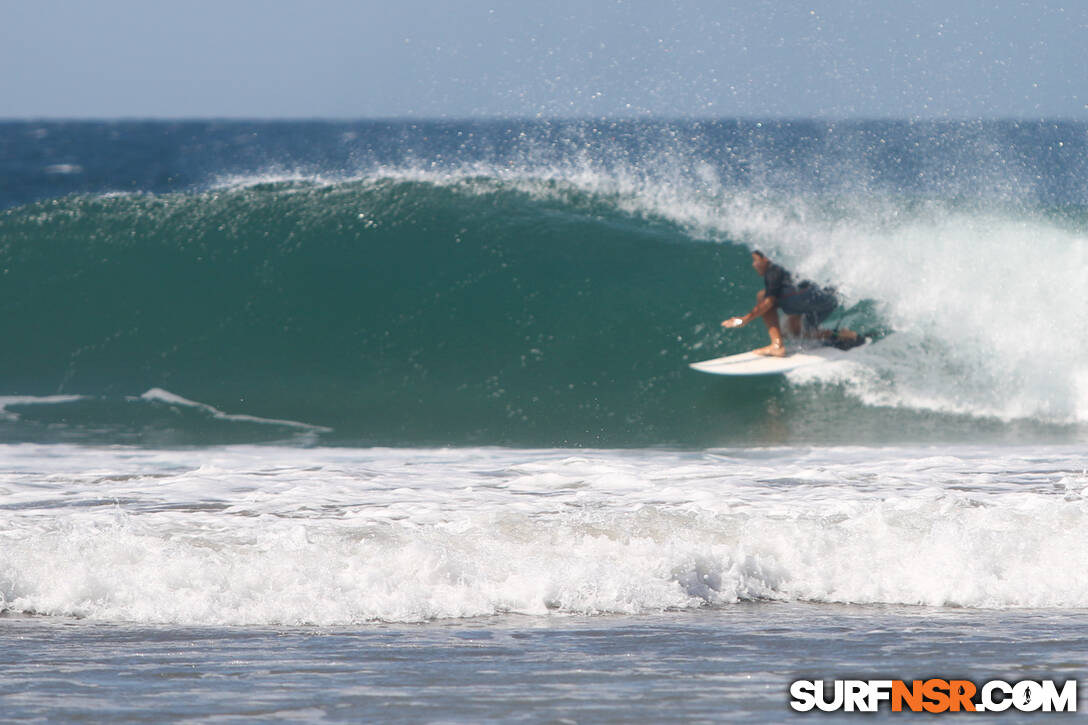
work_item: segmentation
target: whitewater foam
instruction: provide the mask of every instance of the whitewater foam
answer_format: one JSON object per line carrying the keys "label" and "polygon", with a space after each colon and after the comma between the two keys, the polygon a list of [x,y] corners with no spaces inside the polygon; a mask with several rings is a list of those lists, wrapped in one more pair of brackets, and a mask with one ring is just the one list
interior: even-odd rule
{"label": "whitewater foam", "polygon": [[205,624],[341,623],[459,618],[514,612],[528,615],[632,613],[726,605],[747,600],[885,603],[941,606],[1082,608],[1088,606],[1088,575],[1064,563],[1088,556],[1088,482],[1083,455],[1070,449],[776,449],[698,453],[571,451],[227,448],[191,452],[22,445],[3,447],[5,504],[0,509],[0,609],[18,612],[130,621]]}

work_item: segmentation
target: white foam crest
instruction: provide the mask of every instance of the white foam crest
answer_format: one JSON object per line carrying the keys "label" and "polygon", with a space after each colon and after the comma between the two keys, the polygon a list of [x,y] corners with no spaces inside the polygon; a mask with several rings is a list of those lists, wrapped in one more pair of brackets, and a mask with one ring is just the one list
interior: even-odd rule
{"label": "white foam crest", "polygon": [[[419,159],[395,165],[377,164],[356,172],[330,173],[274,167],[257,173],[221,175],[210,184],[213,190],[234,190],[269,184],[300,185],[300,191],[315,187],[408,182],[455,188],[464,193],[484,195],[502,191],[516,191],[540,201],[569,201],[572,194],[589,194],[611,200],[618,210],[634,215],[662,218],[684,225],[694,234],[720,236],[722,218],[718,211],[723,201],[723,186],[710,164],[700,163],[692,168],[685,159],[664,150],[655,158],[636,163],[617,163],[607,154],[583,150],[556,160],[551,152],[529,146],[517,159],[465,161],[447,165]],[[745,210],[751,209],[747,194],[735,199],[725,199],[726,203]]]}
{"label": "white foam crest", "polygon": [[306,188],[322,188],[338,185],[354,179],[350,174],[332,173],[280,167],[271,167],[258,172],[222,174],[214,178],[209,185],[210,191],[222,191],[241,190],[264,185],[301,185]]}
{"label": "white foam crest", "polygon": [[1067,564],[1088,555],[1088,481],[1083,454],[1070,449],[859,449],[723,451],[703,453],[571,451],[290,449],[249,447],[186,451],[5,446],[0,481],[0,609],[107,620],[201,624],[345,624],[364,621],[418,621],[509,613],[631,613],[700,607],[754,599],[976,607],[1088,607],[1088,571]]}

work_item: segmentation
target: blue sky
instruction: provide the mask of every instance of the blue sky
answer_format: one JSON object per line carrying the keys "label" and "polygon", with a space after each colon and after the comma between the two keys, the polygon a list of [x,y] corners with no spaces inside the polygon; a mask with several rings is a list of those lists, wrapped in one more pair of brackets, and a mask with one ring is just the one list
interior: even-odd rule
{"label": "blue sky", "polygon": [[1088,118],[1088,3],[957,0],[907,2],[646,0],[551,0],[544,2],[382,0],[378,1],[192,0],[171,3],[142,0],[0,0],[0,118],[335,118],[598,117],[853,118]]}

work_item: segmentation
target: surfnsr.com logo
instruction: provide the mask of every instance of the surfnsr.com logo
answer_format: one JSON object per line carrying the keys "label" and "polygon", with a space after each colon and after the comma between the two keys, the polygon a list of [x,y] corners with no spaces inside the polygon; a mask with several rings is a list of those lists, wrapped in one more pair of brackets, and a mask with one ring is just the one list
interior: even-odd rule
{"label": "surfnsr.com logo", "polygon": [[994,680],[979,685],[967,680],[932,679],[907,681],[900,680],[835,680],[826,687],[824,680],[797,680],[790,685],[791,709],[802,712],[817,711],[876,712],[886,705],[893,712],[1001,712],[1009,710],[1024,712],[1075,712],[1077,708],[1077,680],[1068,680],[1059,686],[1052,680],[1009,682]]}

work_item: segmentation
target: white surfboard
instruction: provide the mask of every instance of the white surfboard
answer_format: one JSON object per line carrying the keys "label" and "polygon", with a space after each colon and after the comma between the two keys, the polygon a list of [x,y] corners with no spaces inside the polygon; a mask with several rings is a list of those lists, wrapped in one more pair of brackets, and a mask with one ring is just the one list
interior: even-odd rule
{"label": "white surfboard", "polygon": [[691,368],[701,372],[719,375],[744,376],[753,376],[783,374],[804,367],[822,364],[838,359],[844,355],[843,351],[828,347],[821,347],[790,354],[784,357],[775,357],[760,355],[750,352],[732,355],[689,364]]}

